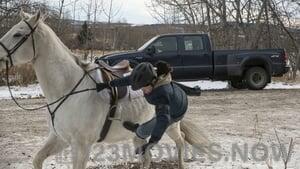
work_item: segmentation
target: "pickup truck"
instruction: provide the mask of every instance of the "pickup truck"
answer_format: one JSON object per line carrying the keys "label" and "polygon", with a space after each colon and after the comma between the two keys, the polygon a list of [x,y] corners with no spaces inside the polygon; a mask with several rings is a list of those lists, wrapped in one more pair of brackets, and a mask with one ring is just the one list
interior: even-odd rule
{"label": "pickup truck", "polygon": [[133,66],[141,62],[149,62],[155,64],[159,59],[168,62],[173,68],[172,76],[174,80],[181,81],[199,80],[206,79],[225,81],[229,81],[232,87],[239,89],[243,89],[246,88],[254,90],[263,89],[271,80],[271,76],[281,76],[289,71],[287,54],[284,49],[265,49],[251,50],[247,49],[243,50],[213,50],[209,36],[206,34],[201,34],[182,33],[178,34],[167,34],[156,36],[135,51],[116,53],[105,55],[95,59],[98,60],[102,60],[112,66],[123,60],[129,60],[132,66]]}

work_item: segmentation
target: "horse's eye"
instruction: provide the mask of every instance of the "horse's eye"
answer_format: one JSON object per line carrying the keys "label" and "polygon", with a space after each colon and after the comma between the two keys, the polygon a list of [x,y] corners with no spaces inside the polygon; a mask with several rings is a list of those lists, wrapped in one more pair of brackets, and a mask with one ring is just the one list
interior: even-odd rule
{"label": "horse's eye", "polygon": [[23,36],[22,35],[21,33],[17,33],[12,36],[16,38]]}

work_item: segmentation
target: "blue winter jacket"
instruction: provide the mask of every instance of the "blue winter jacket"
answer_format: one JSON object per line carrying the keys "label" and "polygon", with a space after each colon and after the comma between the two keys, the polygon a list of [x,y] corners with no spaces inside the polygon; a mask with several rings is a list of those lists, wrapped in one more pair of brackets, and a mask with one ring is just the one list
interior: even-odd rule
{"label": "blue winter jacket", "polygon": [[[156,124],[151,134],[151,138],[150,138],[149,142],[155,143],[159,141],[168,127],[173,123],[181,120],[186,112],[188,104],[187,94],[179,87],[175,84],[171,82],[157,87],[154,87],[150,94],[144,95],[146,99],[150,104],[155,105],[156,117]],[[122,78],[114,80],[110,82],[110,86],[115,87],[123,86],[127,86],[131,85],[131,80],[130,75]]]}

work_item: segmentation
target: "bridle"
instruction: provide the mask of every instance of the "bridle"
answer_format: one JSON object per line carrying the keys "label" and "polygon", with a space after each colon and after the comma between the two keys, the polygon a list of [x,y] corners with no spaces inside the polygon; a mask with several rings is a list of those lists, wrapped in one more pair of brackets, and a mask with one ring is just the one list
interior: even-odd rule
{"label": "bridle", "polygon": [[[87,75],[96,83],[96,81],[90,76],[89,72],[94,71],[94,69],[88,71],[84,71],[83,75],[69,93],[66,94],[62,96],[56,100],[50,103],[48,103],[42,106],[34,108],[27,108],[20,105],[12,93],[11,86],[9,82],[9,69],[14,66],[12,59],[12,55],[27,41],[30,36],[32,39],[33,53],[33,59],[36,59],[36,51],[34,37],[33,35],[38,25],[37,23],[33,28],[26,20],[23,20],[30,29],[31,30],[28,34],[24,35],[16,45],[11,49],[8,49],[0,40],[0,46],[7,52],[7,56],[9,60],[6,61],[6,81],[9,91],[10,95],[12,99],[16,104],[19,107],[24,110],[29,111],[33,111],[45,108],[47,108],[51,116],[52,120],[53,128],[54,126],[54,119],[55,113],[58,109],[64,102],[66,100],[71,96],[75,94],[81,93],[93,90],[96,90],[96,88],[86,89],[80,90],[76,90],[83,80]],[[57,104],[52,112],[50,109],[50,106],[54,105]]]}
{"label": "bridle", "polygon": [[[35,31],[38,25],[37,23],[33,28],[28,22],[29,21],[23,20],[30,29],[31,30],[28,34],[24,35],[16,45],[11,49],[8,49],[0,40],[0,46],[2,46],[2,47],[7,53],[7,57],[9,58],[10,66],[11,67],[15,66],[14,65],[12,60],[12,56],[26,41],[30,36],[32,40],[33,51],[34,55],[33,53],[33,58],[35,58],[36,52],[34,38],[33,34]],[[8,65],[8,64],[9,63],[5,64]],[[8,62],[7,60],[6,62]]]}
{"label": "bridle", "polygon": [[[89,73],[95,70],[99,69],[101,70],[106,68],[102,67],[98,67],[87,71],[83,69],[84,73],[77,83],[75,84],[71,90],[71,91],[52,102],[35,108],[28,108],[24,107],[21,105],[19,103],[13,95],[9,81],[9,68],[12,67],[14,66],[12,59],[12,55],[25,43],[27,39],[31,36],[33,49],[33,60],[36,59],[36,54],[35,43],[33,34],[37,28],[38,24],[37,24],[33,27],[25,20],[23,20],[31,30],[28,34],[24,35],[20,41],[11,49],[8,49],[0,40],[0,45],[7,53],[7,57],[10,59],[6,61],[6,81],[9,91],[10,95],[12,99],[16,104],[19,107],[24,110],[29,111],[33,111],[45,108],[47,108],[49,113],[51,117],[51,122],[54,130],[56,133],[55,129],[54,124],[55,113],[70,96],[85,92],[91,91],[95,91],[97,89],[95,88],[86,88],[88,89],[77,90],[77,89],[84,79],[87,76],[93,80],[95,84],[97,84],[96,80]],[[111,98],[110,109],[104,125],[104,129],[102,129],[98,142],[100,142],[104,140],[107,134],[112,121],[111,119],[108,119],[110,116],[115,114],[117,101],[116,96],[112,96]],[[110,88],[111,92],[112,92],[117,89]],[[53,110],[49,108],[53,105],[55,106]],[[113,76],[117,76],[115,75],[112,73]],[[10,67],[9,66],[9,61],[10,63]]]}

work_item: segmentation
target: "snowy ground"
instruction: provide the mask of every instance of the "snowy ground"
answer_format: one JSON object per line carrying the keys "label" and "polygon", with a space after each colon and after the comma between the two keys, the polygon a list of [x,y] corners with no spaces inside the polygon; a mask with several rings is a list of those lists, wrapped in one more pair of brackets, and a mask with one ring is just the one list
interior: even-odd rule
{"label": "snowy ground", "polygon": [[[26,87],[14,86],[10,87],[12,88],[12,92],[14,96],[14,97],[19,98],[35,98],[43,96],[42,90],[38,84],[34,84],[36,85],[30,85]],[[10,94],[7,87],[5,86],[1,86],[0,89],[0,99],[11,99]]]}
{"label": "snowy ground", "polygon": [[[200,97],[189,97],[189,107],[186,118],[192,118],[194,122],[200,125],[206,130],[212,141],[221,147],[216,147],[215,158],[207,157],[203,158],[195,156],[191,156],[192,151],[188,151],[186,159],[186,169],[268,169],[268,163],[275,169],[284,169],[282,160],[278,157],[279,146],[274,131],[275,128],[282,143],[287,150],[290,138],[294,138],[294,144],[292,151],[291,159],[288,165],[288,169],[300,169],[300,118],[299,114],[300,106],[300,89],[286,90],[264,90],[260,91],[238,90],[204,91]],[[48,133],[47,122],[47,111],[45,110],[30,112],[20,110],[11,100],[1,99],[0,104],[0,169],[33,169],[32,162],[34,155],[42,145]],[[104,168],[121,169],[137,168],[137,163],[131,163],[137,161],[135,156],[124,155],[124,150],[128,153],[133,153],[133,148],[129,142],[125,141],[116,145],[106,145],[96,144],[93,148],[88,165],[88,169],[100,169]],[[161,168],[168,169],[177,168],[173,156],[169,156],[169,149],[174,155],[175,148],[174,144],[168,137],[164,137],[159,146],[154,149],[154,162],[151,169]],[[70,148],[61,153],[46,160],[44,164],[44,169],[71,169],[71,163]],[[45,99],[23,99],[19,100],[23,106],[39,106],[45,104]],[[161,148],[164,153],[158,153]]]}
{"label": "snowy ground", "polygon": [[[34,84],[36,85],[30,85],[26,87],[13,86],[12,88],[13,94],[16,98],[35,98],[43,96],[42,90],[38,84]],[[200,86],[202,90],[215,90],[228,89],[228,84],[227,82],[219,81],[214,81],[201,80],[203,81],[184,82],[182,83],[189,86],[193,86],[198,85]],[[298,83],[293,83],[277,82],[273,82],[269,84],[268,84],[265,89],[300,89],[300,84]],[[0,88],[0,99],[10,99],[10,95],[7,88],[8,87],[2,86]]]}

